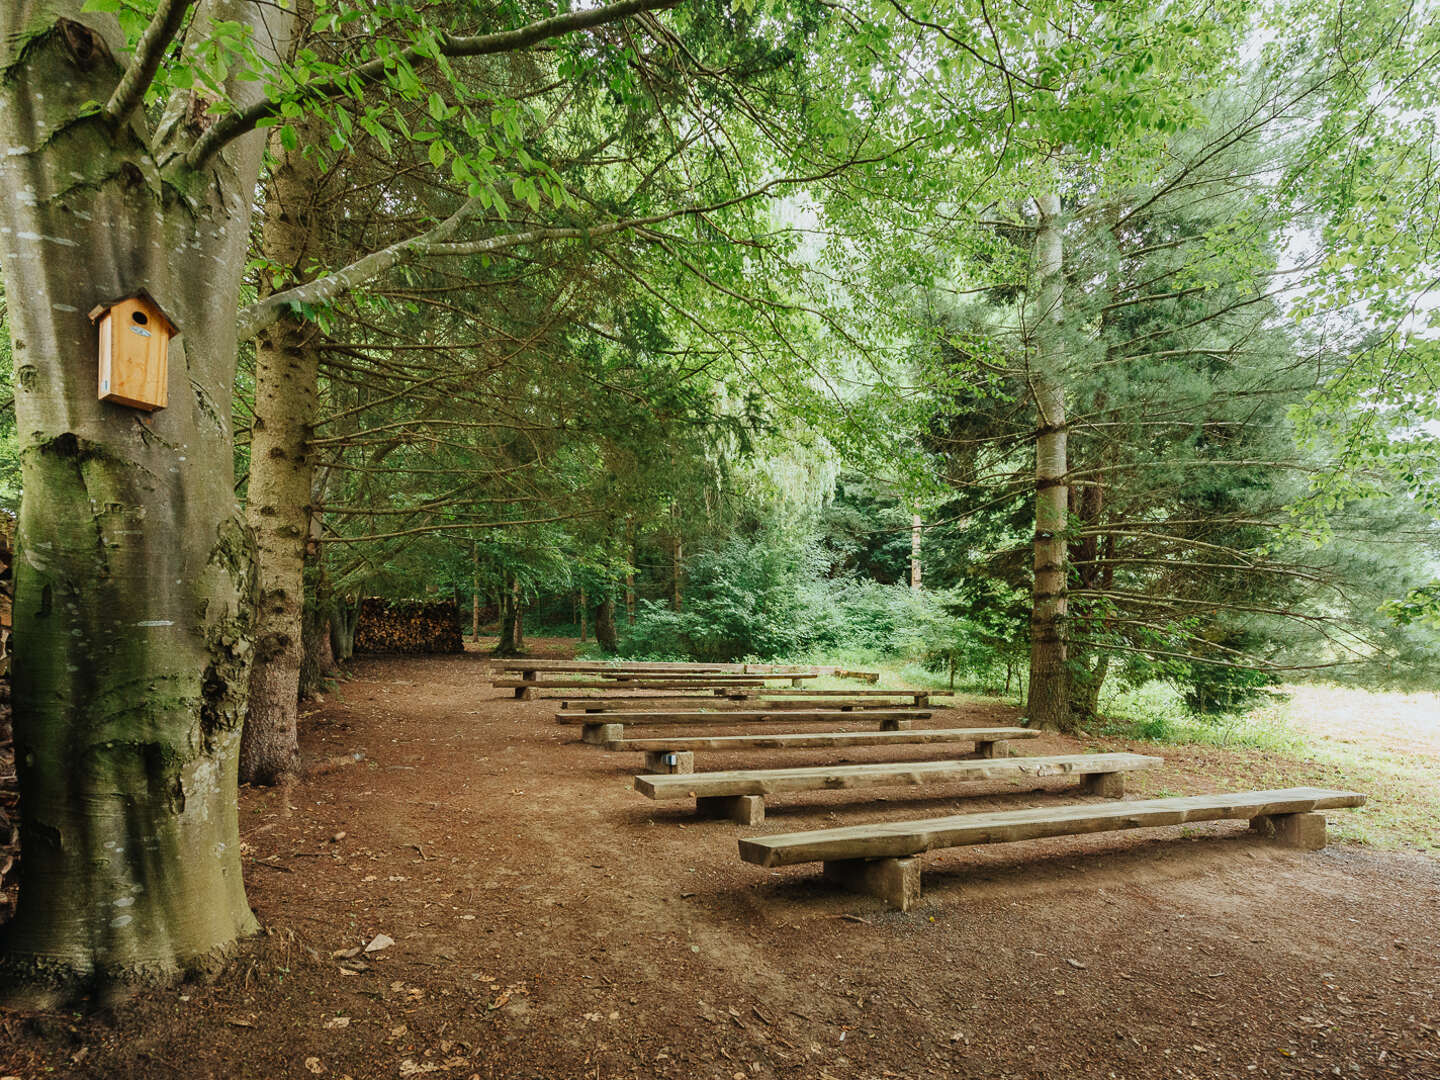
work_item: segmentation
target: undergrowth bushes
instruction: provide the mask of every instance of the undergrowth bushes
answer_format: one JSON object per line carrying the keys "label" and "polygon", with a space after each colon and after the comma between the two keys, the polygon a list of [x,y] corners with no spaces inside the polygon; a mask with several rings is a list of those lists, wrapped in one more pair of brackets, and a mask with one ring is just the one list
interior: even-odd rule
{"label": "undergrowth bushes", "polygon": [[870,580],[825,577],[830,556],[814,541],[766,536],[755,538],[732,538],[715,550],[697,554],[687,562],[683,609],[678,612],[661,603],[643,602],[621,645],[621,654],[633,658],[685,657],[701,661],[765,660],[811,654],[915,658],[934,670],[988,671],[1004,664],[983,632],[953,612],[953,597],[946,591],[914,591],[904,585],[885,585]]}

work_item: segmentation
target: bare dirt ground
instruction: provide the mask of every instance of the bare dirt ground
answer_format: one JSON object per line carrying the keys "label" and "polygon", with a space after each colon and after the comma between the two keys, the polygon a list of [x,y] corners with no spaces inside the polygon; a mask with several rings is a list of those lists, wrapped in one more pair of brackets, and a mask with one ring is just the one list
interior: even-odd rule
{"label": "bare dirt ground", "polygon": [[[907,915],[825,887],[812,867],[769,872],[737,860],[737,824],[696,820],[687,807],[653,803],[629,789],[640,757],[602,752],[551,721],[557,701],[517,702],[488,686],[482,655],[366,661],[305,719],[305,752],[319,766],[295,789],[241,793],[248,889],[267,934],[247,943],[218,982],[169,988],[100,1015],[7,1016],[0,1020],[0,1076],[107,1078],[395,1078],[556,1080],[648,1077],[827,1080],[952,1077],[1025,1080],[1290,1077],[1440,1077],[1440,862],[1341,842],[1315,854],[1272,848],[1246,835],[1243,822],[1049,840],[926,855],[923,904]],[[956,787],[806,794],[769,799],[763,832],[1046,803],[1074,796],[1054,782],[1040,788]],[[1132,784],[1135,795],[1224,789],[1284,763],[1217,748],[1134,746],[1167,757],[1167,767]],[[934,747],[696,756],[699,769],[942,756]],[[936,726],[1008,722],[1014,711],[988,703],[936,713]],[[1125,747],[1123,741],[1044,738],[1021,745],[1026,754]],[[340,956],[380,934],[395,942],[377,952]]]}

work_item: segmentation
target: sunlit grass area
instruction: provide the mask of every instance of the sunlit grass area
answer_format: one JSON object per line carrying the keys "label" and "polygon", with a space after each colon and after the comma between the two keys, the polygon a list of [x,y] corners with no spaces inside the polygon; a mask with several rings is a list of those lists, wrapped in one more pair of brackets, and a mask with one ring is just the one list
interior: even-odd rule
{"label": "sunlit grass area", "polygon": [[1282,686],[1270,702],[1231,716],[1197,717],[1187,711],[1176,692],[1160,683],[1139,688],[1117,692],[1106,699],[1103,733],[1178,745],[1197,744],[1261,753],[1216,759],[1215,765],[1245,783],[1281,786],[1312,784],[1352,788],[1366,792],[1370,801],[1361,813],[1343,815],[1336,823],[1337,835],[1381,846],[1440,851],[1440,696],[1433,692],[1395,693],[1320,684]]}

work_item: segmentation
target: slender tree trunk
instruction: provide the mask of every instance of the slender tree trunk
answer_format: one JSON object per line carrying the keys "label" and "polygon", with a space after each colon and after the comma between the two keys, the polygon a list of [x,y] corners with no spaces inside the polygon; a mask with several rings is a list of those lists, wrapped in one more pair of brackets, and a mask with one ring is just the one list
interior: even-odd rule
{"label": "slender tree trunk", "polygon": [[633,626],[635,619],[635,613],[636,605],[634,583],[635,579],[634,567],[638,559],[638,554],[633,519],[627,519],[627,535],[629,554],[628,564],[625,576],[625,601],[627,625]]}
{"label": "slender tree trunk", "polygon": [[1099,696],[1107,677],[1111,657],[1106,653],[1099,653],[1082,661],[1072,660],[1072,672],[1070,690],[1071,708],[1076,717],[1088,720],[1097,716]]}
{"label": "slender tree trunk", "polygon": [[673,590],[672,605],[674,611],[679,612],[683,611],[683,548],[681,539],[677,534],[673,540],[672,557]]}
{"label": "slender tree trunk", "polygon": [[353,655],[354,636],[358,617],[358,601],[353,602],[347,597],[337,599],[333,605],[331,625],[331,645],[336,662],[343,662],[350,659]]}
{"label": "slender tree trunk", "polygon": [[911,528],[910,585],[912,590],[917,591],[921,589],[921,562],[920,557],[922,526],[922,520],[920,514],[913,514]]}
{"label": "slender tree trunk", "polygon": [[478,542],[472,542],[472,642],[479,642],[481,627],[481,609],[479,563]]}
{"label": "slender tree trunk", "polygon": [[[1086,532],[1068,546],[1069,559],[1079,587],[1088,593],[1108,588],[1113,578],[1113,564],[1097,565],[1101,548],[1099,535],[1095,530],[1103,515],[1105,497],[1104,474],[1100,473],[1094,481],[1071,487],[1070,497],[1075,527]],[[1107,676],[1110,663],[1110,655],[1089,645],[1077,645],[1071,640],[1068,654],[1070,678],[1069,695],[1071,712],[1077,719],[1088,720],[1096,716],[1099,695]],[[1094,637],[1097,626],[1086,621],[1094,602],[1087,599],[1076,605],[1071,614],[1072,626],[1078,621],[1088,632],[1082,636]],[[1113,535],[1106,540],[1113,555]]]}
{"label": "slender tree trunk", "polygon": [[519,654],[516,636],[516,618],[517,606],[514,592],[508,589],[501,591],[498,601],[499,624],[497,645],[491,654],[496,657],[513,657]]}
{"label": "slender tree trunk", "polygon": [[331,618],[334,604],[323,554],[323,517],[318,505],[310,518],[310,538],[306,546],[307,576],[310,580],[302,622],[303,655],[299,691],[302,698],[312,697],[324,690],[326,679],[335,672],[335,662],[331,642]]}
{"label": "slender tree trunk", "polygon": [[1032,723],[1067,731],[1073,727],[1069,709],[1067,650],[1066,644],[1067,584],[1066,532],[1068,511],[1066,402],[1063,381],[1063,248],[1058,194],[1040,196],[1040,215],[1035,239],[1036,271],[1038,279],[1034,364],[1031,379],[1037,417],[1035,460],[1036,494],[1029,695],[1026,709]]}
{"label": "slender tree trunk", "polygon": [[513,591],[513,619],[512,630],[514,648],[518,654],[524,651],[523,602],[518,579],[514,582]]}
{"label": "slender tree trunk", "polygon": [[605,652],[612,654],[618,651],[618,637],[615,623],[614,598],[612,593],[606,592],[597,610],[596,623],[596,641]]}
{"label": "slender tree trunk", "polygon": [[[158,172],[164,156],[143,144],[144,115],[114,132],[86,102],[106,102],[119,82],[124,41],[112,16],[85,12],[83,0],[9,0],[0,12],[0,222],[15,369],[15,404],[23,486],[15,568],[14,738],[22,798],[22,878],[18,910],[4,929],[0,997],[12,1004],[52,1005],[88,988],[104,997],[214,965],[237,937],[256,928],[242,885],[235,784],[248,678],[254,594],[253,544],[234,497],[231,407],[236,352],[235,321],[262,143],[253,136],[235,144],[197,175],[175,156]],[[85,312],[142,287],[153,295],[182,334],[169,346],[168,407],[150,414],[97,399],[97,335]],[[246,21],[260,50],[287,39],[291,17],[278,6],[206,4],[197,9],[191,38],[205,36],[217,15]],[[183,99],[162,117],[161,141],[191,138]],[[252,101],[261,84],[234,82],[239,102]]]}
{"label": "slender tree trunk", "polygon": [[[310,522],[314,464],[310,446],[318,405],[319,351],[314,340],[319,329],[294,315],[283,315],[258,336],[256,344],[256,386],[247,518],[256,535],[259,558],[260,597],[248,712],[241,749],[240,780],[267,786],[292,780],[299,768],[297,722],[304,648],[304,584],[305,544]],[[284,287],[296,283],[315,234],[315,202],[323,178],[316,163],[297,149],[287,152],[276,137],[270,144],[277,161],[266,203],[261,239],[264,256],[273,264],[291,270]],[[302,144],[317,141],[318,130],[302,133]]]}
{"label": "slender tree trunk", "polygon": [[587,600],[585,590],[581,589],[579,592],[579,619],[580,639],[581,643],[587,642]]}

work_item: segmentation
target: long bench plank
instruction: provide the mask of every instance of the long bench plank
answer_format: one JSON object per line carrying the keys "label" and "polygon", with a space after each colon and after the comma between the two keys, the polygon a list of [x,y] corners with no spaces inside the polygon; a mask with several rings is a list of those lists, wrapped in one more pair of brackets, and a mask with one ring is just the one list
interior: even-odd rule
{"label": "long bench plank", "polygon": [[[560,709],[599,713],[608,712],[632,703],[648,705],[655,702],[686,703],[704,704],[707,708],[722,702],[751,700],[742,695],[726,691],[724,695],[645,695],[569,698],[562,700]],[[761,706],[766,710],[804,710],[869,711],[906,708],[925,708],[925,703],[910,705],[903,703],[878,701],[867,698],[854,699],[842,698],[800,698],[752,702],[750,707]]]}
{"label": "long bench plank", "polygon": [[657,712],[646,711],[587,713],[562,712],[554,714],[556,723],[564,725],[582,725],[582,742],[602,744],[623,738],[625,725],[684,725],[731,726],[739,724],[784,724],[865,720],[879,723],[881,730],[892,731],[907,729],[915,719],[927,719],[933,714],[928,710],[911,709],[867,710],[849,712],[834,710],[781,710],[772,711],[739,710],[717,711]]}
{"label": "long bench plank", "polygon": [[1131,753],[1096,753],[1012,758],[995,760],[971,759],[892,763],[888,762],[790,768],[721,771],[682,775],[639,775],[634,780],[635,790],[655,800],[751,795],[762,796],[790,792],[913,785],[960,780],[1008,779],[1015,776],[1102,775],[1163,766],[1163,758]]}
{"label": "long bench plank", "polygon": [[[498,688],[513,688],[517,699],[532,699],[536,691],[551,689],[615,689],[617,684],[578,680],[554,679],[550,680],[494,679],[491,685]],[[669,679],[650,681],[636,681],[623,684],[626,689],[671,690],[683,689],[700,690],[709,689],[720,695],[735,686],[763,687],[763,683],[759,677],[743,682],[722,684],[699,680]]]}
{"label": "long bench plank", "polygon": [[1153,799],[1109,804],[1084,804],[968,814],[911,821],[891,822],[741,839],[738,846],[743,860],[768,868],[810,862],[902,858],[941,848],[1217,820],[1264,818],[1363,805],[1367,796],[1357,792],[1300,787],[1294,788]]}
{"label": "long bench plank", "polygon": [[956,728],[890,731],[855,731],[661,737],[631,737],[604,743],[604,748],[613,751],[643,751],[649,753],[693,751],[757,750],[967,742],[991,744],[1039,737],[1039,730],[1016,727],[991,727],[987,728]]}
{"label": "long bench plank", "polygon": [[948,698],[956,696],[951,692],[912,688],[894,689],[860,688],[831,689],[801,688],[795,689],[766,687],[762,690],[751,692],[752,696],[761,697],[806,696],[838,696],[855,697],[860,696],[881,697],[885,696],[908,697],[919,695]]}
{"label": "long bench plank", "polygon": [[787,709],[766,710],[744,709],[702,711],[652,711],[560,712],[555,714],[556,723],[564,725],[679,725],[698,724],[719,725],[853,721],[857,720],[891,722],[930,718],[934,714],[931,709],[900,708],[851,711],[832,709],[809,710]]}
{"label": "long bench plank", "polygon": [[[741,674],[735,673],[716,673],[696,676],[694,681],[701,681],[713,685],[751,685],[758,682],[762,686],[771,681],[788,680],[793,687],[800,687],[803,680],[814,679],[820,677],[813,673]],[[627,686],[634,682],[652,680],[657,676],[653,673],[614,673],[602,672],[597,675],[603,681],[602,685]]]}
{"label": "long bench plank", "polygon": [[508,688],[548,689],[555,688],[588,688],[600,690],[610,690],[636,688],[654,689],[658,688],[727,689],[738,686],[742,687],[763,688],[765,684],[761,676],[732,677],[726,676],[722,678],[714,677],[683,678],[679,677],[649,677],[621,683],[583,679],[560,678],[540,680],[530,680],[507,678],[496,678],[491,680],[492,686]]}
{"label": "long bench plank", "polygon": [[647,774],[694,774],[694,752],[700,750],[731,750],[783,749],[970,742],[979,756],[985,758],[1005,758],[1011,754],[1010,740],[1038,737],[1039,731],[1017,727],[964,728],[909,730],[909,721],[899,721],[900,730],[885,729],[874,731],[791,732],[779,734],[713,735],[651,738],[623,738],[624,727],[607,730],[602,728],[586,738],[612,751],[637,750],[645,753],[645,766]]}
{"label": "long bench plank", "polygon": [[501,671],[546,671],[570,673],[624,671],[716,673],[725,672],[743,672],[743,666],[717,663],[710,664],[686,662],[629,662],[550,660],[519,660],[494,663],[495,668]]}
{"label": "long bench plank", "polygon": [[1081,778],[1081,792],[1117,799],[1124,794],[1124,773],[1163,765],[1162,758],[1128,753],[1112,753],[1013,758],[992,760],[955,760],[906,763],[872,763],[857,765],[701,773],[689,775],[637,775],[634,789],[656,800],[694,797],[700,816],[726,818],[749,826],[763,822],[765,795],[789,792],[914,785],[942,782],[1072,775]]}

